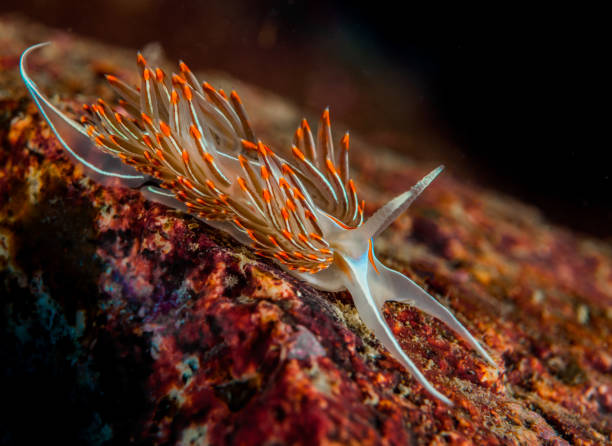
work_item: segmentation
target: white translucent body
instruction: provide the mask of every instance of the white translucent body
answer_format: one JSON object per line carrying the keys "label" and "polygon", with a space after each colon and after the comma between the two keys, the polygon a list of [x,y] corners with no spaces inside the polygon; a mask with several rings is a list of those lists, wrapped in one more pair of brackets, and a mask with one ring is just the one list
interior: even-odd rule
{"label": "white translucent body", "polygon": [[[334,263],[329,267],[315,274],[291,271],[280,265],[293,275],[319,289],[329,291],[349,290],[361,319],[387,349],[424,387],[431,395],[448,404],[452,404],[450,400],[434,388],[404,352],[383,317],[382,308],[386,301],[395,301],[408,303],[442,321],[494,366],[495,362],[459,321],[441,304],[410,279],[398,272],[384,266],[376,257],[373,250],[373,239],[391,224],[418,196],[435,178],[443,170],[441,165],[426,176],[412,188],[390,201],[361,226],[355,229],[346,229],[340,226],[324,212],[315,208],[324,239],[329,242],[334,254]],[[23,80],[45,118],[63,146],[73,159],[82,165],[87,175],[96,181],[106,185],[138,188],[146,198],[183,211],[188,211],[184,204],[164,189],[145,183],[151,179],[111,155],[99,150],[79,125],[62,114],[39,89],[28,74],[26,68],[27,56],[35,49],[46,44],[39,44],[27,49],[21,57],[20,68]],[[242,243],[249,244],[250,240],[231,223],[205,220],[211,226],[227,232]],[[220,161],[224,171],[231,175],[239,173],[239,161],[233,154],[223,153]]]}

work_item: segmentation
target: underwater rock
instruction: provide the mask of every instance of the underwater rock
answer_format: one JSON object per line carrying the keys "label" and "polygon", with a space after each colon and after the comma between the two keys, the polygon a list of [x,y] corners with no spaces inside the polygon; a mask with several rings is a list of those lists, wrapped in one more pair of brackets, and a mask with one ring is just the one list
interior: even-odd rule
{"label": "underwater rock", "polygon": [[[129,78],[134,51],[110,48],[9,17],[0,20],[0,289],[3,311],[0,358],[10,414],[0,420],[0,444],[31,443],[37,440],[92,444],[422,444],[604,444],[612,440],[612,246],[550,225],[535,209],[453,178],[452,165],[407,213],[376,240],[379,258],[416,281],[448,307],[493,356],[500,370],[492,368],[443,324],[405,304],[387,303],[384,315],[401,344],[432,383],[456,404],[452,408],[434,399],[385,351],[360,321],[349,293],[323,293],[293,278],[218,231],[189,216],[144,200],[136,191],[98,186],[71,164],[28,96],[17,69],[19,53],[32,43],[54,39],[53,58],[31,60],[45,66],[39,85],[64,97],[113,97],[101,73],[111,72]],[[354,175],[370,212],[417,180],[428,170],[397,154],[367,144],[352,134]],[[282,150],[301,116],[291,104],[241,83],[238,89],[263,140]],[[217,84],[233,86],[239,82],[220,75],[206,77]],[[76,117],[81,104],[54,99]],[[36,428],[18,428],[28,419]]]}

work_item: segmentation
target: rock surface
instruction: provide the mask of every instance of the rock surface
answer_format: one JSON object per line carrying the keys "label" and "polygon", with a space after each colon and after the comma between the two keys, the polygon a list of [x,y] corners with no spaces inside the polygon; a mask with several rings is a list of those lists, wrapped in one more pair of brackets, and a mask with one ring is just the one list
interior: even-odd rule
{"label": "rock surface", "polygon": [[[401,219],[377,240],[378,258],[415,280],[451,309],[497,361],[499,370],[490,367],[441,323],[404,304],[388,303],[384,314],[403,347],[435,386],[455,402],[454,408],[430,398],[362,325],[348,293],[322,293],[292,278],[227,237],[189,216],[143,200],[136,191],[97,186],[70,162],[37,111],[18,75],[19,53],[33,43],[53,39],[55,46],[33,57],[32,68],[41,87],[67,112],[77,116],[80,104],[98,96],[113,99],[102,74],[112,73],[127,79],[133,76],[133,51],[107,47],[12,18],[0,18],[0,290],[3,313],[0,354],[8,413],[0,421],[1,444],[32,444],[37,441],[89,444],[274,445],[279,444],[440,445],[495,444],[591,445],[612,443],[612,249],[609,244],[577,235],[547,223],[535,209],[489,191],[468,186],[447,170]],[[416,181],[428,168],[352,137],[352,167],[369,213]],[[214,85],[238,89],[262,138],[279,151],[286,147],[301,116],[292,104],[218,73],[204,77]]]}

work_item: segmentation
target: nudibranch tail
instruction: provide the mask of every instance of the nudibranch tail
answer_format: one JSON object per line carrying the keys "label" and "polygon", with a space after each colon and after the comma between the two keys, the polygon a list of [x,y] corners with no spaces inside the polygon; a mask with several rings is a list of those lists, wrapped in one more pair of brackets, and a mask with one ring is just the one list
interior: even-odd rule
{"label": "nudibranch tail", "polygon": [[349,133],[343,136],[338,147],[333,145],[329,109],[323,111],[315,138],[305,118],[296,131],[292,148],[293,161],[286,160],[256,138],[239,95],[232,91],[229,95],[205,82],[200,83],[184,62],[179,63],[180,73],[168,76],[159,68],[151,68],[141,53],[137,57],[141,87],[133,88],[110,74],[106,79],[122,98],[114,109],[101,100],[83,107],[87,113],[78,124],[67,117],[44,96],[27,72],[27,58],[32,51],[47,44],[38,44],[25,50],[19,62],[22,78],[43,116],[65,149],[92,179],[105,185],[137,188],[147,198],[189,213],[230,234],[241,243],[251,246],[256,254],[273,260],[293,275],[320,289],[331,291],[349,289],[361,318],[393,356],[435,397],[450,405],[450,400],[434,388],[402,349],[383,316],[382,309],[386,300],[408,302],[445,323],[495,367],[495,362],[466,329],[450,312],[410,279],[382,264],[374,255],[373,240],[396,219],[442,171],[442,165],[429,173],[411,189],[391,200],[364,223],[364,202],[358,199],[356,187],[349,174]]}
{"label": "nudibranch tail", "polygon": [[20,72],[25,84],[48,124],[64,148],[75,161],[82,165],[86,174],[95,181],[107,185],[121,185],[127,187],[137,187],[147,181],[148,177],[122,162],[119,158],[103,152],[98,149],[84,130],[79,124],[68,118],[49,101],[29,75],[27,69],[27,58],[36,49],[46,46],[50,42],[46,42],[29,47],[22,55],[20,61]]}

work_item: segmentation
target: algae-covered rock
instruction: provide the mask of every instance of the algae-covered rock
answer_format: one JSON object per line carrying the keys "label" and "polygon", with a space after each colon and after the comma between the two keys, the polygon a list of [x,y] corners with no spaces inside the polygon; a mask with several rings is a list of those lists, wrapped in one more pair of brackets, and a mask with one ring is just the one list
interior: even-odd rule
{"label": "algae-covered rock", "polygon": [[[404,348],[439,390],[455,402],[454,408],[431,398],[362,325],[348,293],[322,293],[282,272],[276,265],[257,258],[252,251],[190,216],[144,200],[138,192],[96,185],[68,160],[26,92],[18,74],[18,55],[30,44],[52,39],[56,42],[48,54],[31,57],[38,82],[64,111],[77,117],[80,104],[98,96],[113,99],[101,73],[110,72],[129,79],[135,52],[101,45],[14,19],[0,19],[0,291],[3,313],[0,354],[8,413],[0,420],[0,443],[13,444],[58,440],[70,444],[358,444],[362,445],[449,444],[604,444],[612,441],[612,247],[550,225],[535,209],[489,191],[468,186],[449,169],[377,243],[377,251],[385,263],[412,278],[453,311],[496,360],[499,371],[489,365],[441,323],[405,304],[387,303],[384,316]],[[352,134],[354,176],[366,201],[366,214],[414,183],[428,169],[400,155],[367,144]],[[283,151],[301,117],[291,104],[225,76],[207,76],[211,83],[238,87],[259,134],[273,147]]]}

